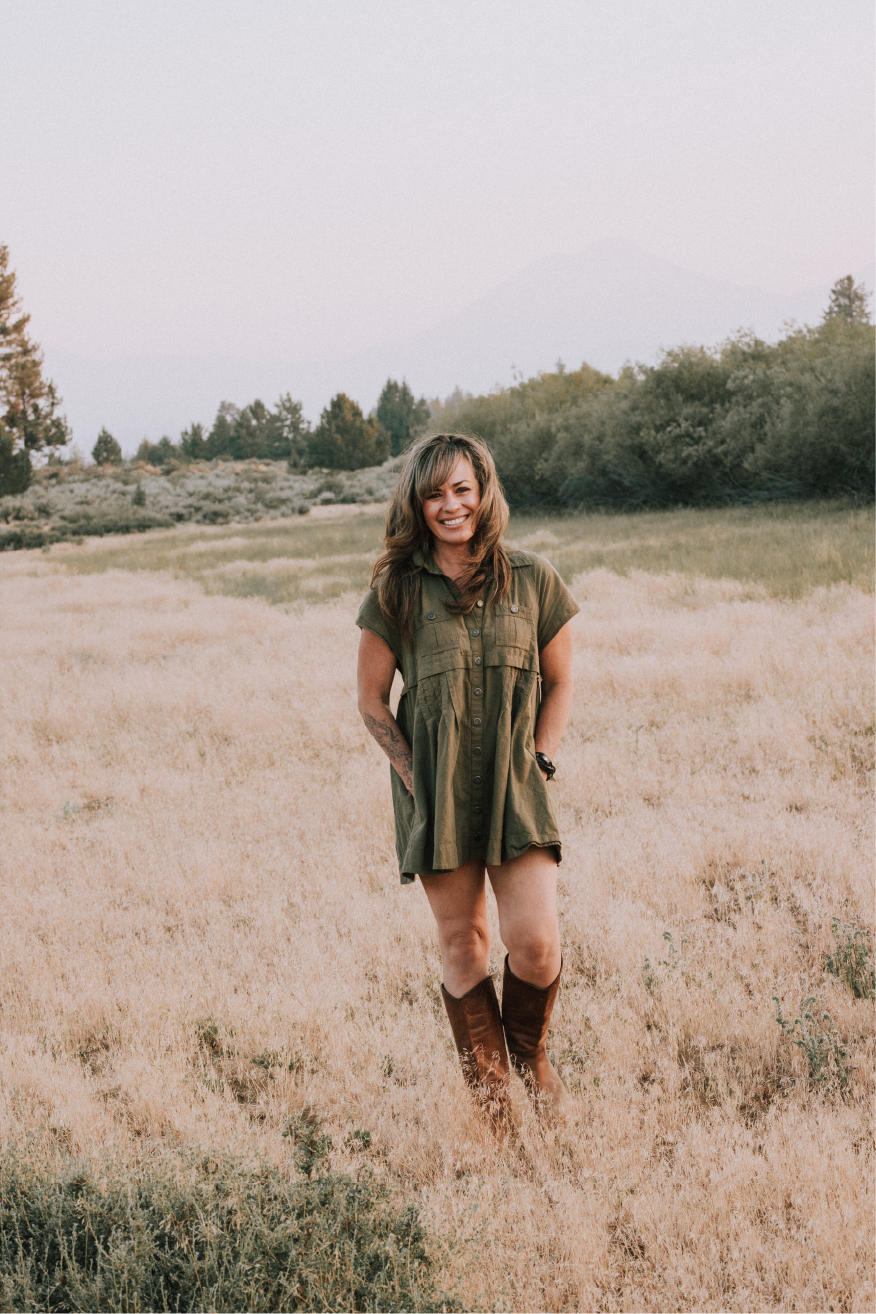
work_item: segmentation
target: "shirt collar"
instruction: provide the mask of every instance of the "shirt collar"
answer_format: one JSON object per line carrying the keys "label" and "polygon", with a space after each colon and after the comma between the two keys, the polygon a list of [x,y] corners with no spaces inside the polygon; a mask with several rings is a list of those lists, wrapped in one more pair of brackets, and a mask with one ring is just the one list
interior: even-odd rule
{"label": "shirt collar", "polygon": [[441,576],[443,573],[438,567],[434,560],[431,551],[425,551],[421,548],[417,548],[412,555],[413,564],[420,569],[424,569],[431,574]]}

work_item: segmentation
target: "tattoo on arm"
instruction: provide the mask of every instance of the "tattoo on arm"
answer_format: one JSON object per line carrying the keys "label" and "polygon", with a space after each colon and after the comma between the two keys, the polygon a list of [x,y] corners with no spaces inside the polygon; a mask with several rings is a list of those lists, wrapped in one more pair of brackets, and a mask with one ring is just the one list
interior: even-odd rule
{"label": "tattoo on arm", "polygon": [[399,731],[395,720],[387,708],[386,719],[380,719],[366,712],[362,715],[368,730],[385,753],[410,793],[413,793],[413,762],[411,750]]}

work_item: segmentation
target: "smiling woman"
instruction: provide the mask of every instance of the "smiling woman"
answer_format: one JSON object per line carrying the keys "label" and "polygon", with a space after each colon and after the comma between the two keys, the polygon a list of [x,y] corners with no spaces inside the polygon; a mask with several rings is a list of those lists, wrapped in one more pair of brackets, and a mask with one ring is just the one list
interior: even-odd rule
{"label": "smiling woman", "polygon": [[[539,1107],[559,1118],[569,1114],[569,1095],[547,1057],[546,1038],[562,966],[556,910],[556,872],[562,845],[547,786],[555,771],[550,758],[562,737],[572,700],[570,618],[579,610],[551,565],[530,553],[506,551],[501,540],[509,513],[488,448],[480,441],[452,433],[422,438],[410,449],[387,517],[386,553],[376,562],[371,589],[360,610],[359,707],[366,725],[391,761],[397,851],[403,884],[420,876],[438,927],[444,977],[442,992],[466,1080],[498,1133],[509,1131],[509,1057]],[[487,873],[496,896],[502,940],[507,948],[501,1014],[489,970],[490,941],[485,883]],[[390,709],[390,693],[397,668],[405,680],[396,718]]]}

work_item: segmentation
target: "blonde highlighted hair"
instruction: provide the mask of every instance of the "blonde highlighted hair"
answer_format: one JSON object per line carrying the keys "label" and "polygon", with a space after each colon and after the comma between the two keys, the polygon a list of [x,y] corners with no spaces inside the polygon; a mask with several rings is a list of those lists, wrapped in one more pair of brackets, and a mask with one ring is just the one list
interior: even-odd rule
{"label": "blonde highlighted hair", "polygon": [[430,553],[433,543],[423,511],[424,499],[445,483],[461,456],[470,460],[481,492],[473,537],[469,542],[471,569],[467,578],[456,582],[462,596],[458,602],[446,604],[456,614],[469,614],[480,596],[490,603],[505,596],[511,581],[511,565],[501,541],[510,514],[489,448],[479,439],[458,433],[423,436],[411,445],[399,475],[387,515],[384,553],[377,559],[372,574],[372,587],[376,587],[381,611],[405,639],[412,635],[414,612],[419,599],[421,568],[413,562],[415,552]]}

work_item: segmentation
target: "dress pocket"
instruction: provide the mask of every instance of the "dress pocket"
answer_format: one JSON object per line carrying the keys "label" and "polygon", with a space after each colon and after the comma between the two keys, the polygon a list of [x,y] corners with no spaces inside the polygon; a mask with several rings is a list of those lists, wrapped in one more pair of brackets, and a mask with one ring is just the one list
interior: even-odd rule
{"label": "dress pocket", "polygon": [[499,604],[489,613],[484,626],[484,663],[488,666],[512,666],[527,670],[537,669],[538,665],[535,627],[531,616],[525,608],[513,604]]}

